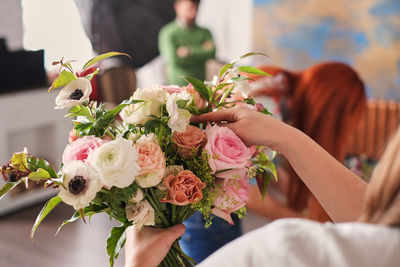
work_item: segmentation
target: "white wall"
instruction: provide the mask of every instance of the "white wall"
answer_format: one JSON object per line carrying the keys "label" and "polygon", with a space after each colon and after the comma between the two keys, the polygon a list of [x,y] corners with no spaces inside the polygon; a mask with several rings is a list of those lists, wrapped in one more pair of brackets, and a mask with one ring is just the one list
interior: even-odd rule
{"label": "white wall", "polygon": [[197,23],[201,26],[207,27],[212,33],[217,46],[217,59],[225,61],[229,61],[241,55],[251,51],[253,49],[252,42],[253,0],[202,0],[197,20]]}
{"label": "white wall", "polygon": [[16,50],[22,48],[22,38],[23,34],[22,19],[22,13],[21,2],[18,0],[0,0],[0,37],[5,37],[7,40],[7,45],[10,50]]}

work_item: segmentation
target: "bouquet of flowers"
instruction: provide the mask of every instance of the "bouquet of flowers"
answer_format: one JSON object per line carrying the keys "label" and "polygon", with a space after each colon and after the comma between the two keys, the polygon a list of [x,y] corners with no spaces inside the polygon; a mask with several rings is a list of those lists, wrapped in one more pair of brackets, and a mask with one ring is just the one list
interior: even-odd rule
{"label": "bouquet of flowers", "polygon": [[[3,166],[0,171],[5,180],[12,175],[14,182],[6,182],[0,190],[0,198],[21,183],[28,185],[28,180],[44,183],[45,187],[56,187],[60,192],[45,204],[34,224],[31,233],[32,238],[38,226],[52,209],[62,202],[71,205],[76,211],[71,218],[63,222],[57,232],[68,223],[104,212],[122,225],[112,228],[107,243],[107,250],[111,267],[124,244],[126,228],[133,225],[139,231],[144,225],[165,228],[183,222],[196,211],[200,211],[207,222],[206,227],[211,223],[213,215],[221,217],[232,224],[231,213],[244,214],[249,191],[249,179],[255,178],[263,196],[270,178],[276,178],[275,167],[263,147],[247,147],[229,128],[216,125],[190,124],[190,116],[241,105],[246,105],[265,113],[269,112],[248,96],[250,79],[244,74],[268,75],[260,70],[249,66],[235,66],[240,59],[260,53],[249,53],[225,65],[212,82],[204,82],[191,77],[185,77],[189,84],[183,87],[158,85],[136,90],[131,98],[110,109],[89,99],[92,88],[90,81],[99,70],[92,65],[105,58],[125,54],[111,52],[96,57],[87,62],[79,73],[74,72],[70,61],[59,61],[60,73],[48,91],[61,88],[56,100],[56,109],[70,108],[66,117],[73,117],[74,128],[70,133],[69,140],[62,157],[62,163],[58,172],[45,160],[29,154],[27,150],[14,154],[7,165]],[[191,266],[196,263],[181,250],[176,241],[161,265],[166,266]]]}

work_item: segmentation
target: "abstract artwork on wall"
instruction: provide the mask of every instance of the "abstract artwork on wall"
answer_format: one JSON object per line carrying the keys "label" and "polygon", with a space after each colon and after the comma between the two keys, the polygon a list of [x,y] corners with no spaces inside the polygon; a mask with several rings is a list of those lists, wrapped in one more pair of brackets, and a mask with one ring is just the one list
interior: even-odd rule
{"label": "abstract artwork on wall", "polygon": [[268,62],[291,70],[300,70],[322,61],[341,61],[347,63],[355,68],[367,85],[368,95],[371,97],[400,100],[400,0],[340,0],[332,1],[320,0],[254,0],[254,51],[266,51],[271,57]]}

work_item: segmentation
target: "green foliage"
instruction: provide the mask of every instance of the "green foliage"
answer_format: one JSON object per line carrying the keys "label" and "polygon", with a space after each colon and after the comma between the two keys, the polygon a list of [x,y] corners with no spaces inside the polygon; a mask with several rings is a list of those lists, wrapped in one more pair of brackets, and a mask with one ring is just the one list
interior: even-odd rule
{"label": "green foliage", "polygon": [[271,75],[257,68],[249,66],[239,66],[238,69],[240,72],[244,72],[246,73],[258,75],[271,76]]}
{"label": "green foliage", "polygon": [[86,117],[91,121],[93,120],[92,115],[89,108],[88,107],[81,104],[78,105],[74,106],[69,110],[69,111],[67,115],[64,116],[67,117],[73,117],[82,116]]}
{"label": "green foliage", "polygon": [[238,210],[234,212],[233,213],[237,215],[239,219],[241,219],[246,218],[247,214],[247,210],[246,206],[244,206]]}
{"label": "green foliage", "polygon": [[96,63],[107,58],[120,55],[123,55],[128,57],[131,58],[131,56],[125,53],[115,52],[109,52],[97,56],[91,59],[83,65],[82,71],[83,71],[87,69]]}
{"label": "green foliage", "polygon": [[120,249],[124,246],[126,239],[126,232],[125,234],[126,228],[130,225],[128,224],[124,224],[118,227],[113,227],[111,231],[110,235],[107,240],[107,252],[109,256],[109,260],[110,264],[111,267],[114,266],[115,259],[119,256]]}
{"label": "green foliage", "polygon": [[25,177],[26,178],[22,178],[16,182],[6,182],[0,189],[0,200],[10,191],[20,184],[23,183],[25,183],[27,186],[27,178]]}
{"label": "green foliage", "polygon": [[35,222],[31,230],[31,234],[30,235],[32,240],[33,240],[34,234],[37,228],[46,216],[62,201],[61,197],[55,196],[46,203],[42,209],[37,217]]}
{"label": "green foliage", "polygon": [[225,65],[221,68],[219,75],[220,79],[225,74],[227,70],[233,66],[242,59],[246,58],[250,56],[259,55],[268,57],[268,55],[264,53],[250,52],[245,54]]}
{"label": "green foliage", "polygon": [[26,156],[28,165],[30,171],[34,172],[38,170],[38,169],[42,169],[46,171],[50,176],[49,178],[58,178],[58,176],[56,172],[50,165],[46,160],[39,158],[31,156]]}
{"label": "green foliage", "polygon": [[215,176],[211,174],[212,171],[208,164],[208,159],[209,157],[205,149],[201,149],[201,152],[195,157],[190,159],[186,159],[183,163],[185,168],[190,170],[205,183],[206,183],[206,187],[203,191],[203,199],[196,203],[192,205],[194,210],[199,210],[202,214],[207,223],[210,224],[211,218],[211,208],[213,203],[217,196],[214,190]]}
{"label": "green foliage", "polygon": [[50,92],[51,91],[54,89],[63,87],[73,80],[76,80],[77,78],[73,72],[67,70],[63,70],[59,75],[53,82],[51,86],[48,91]]}
{"label": "green foliage", "polygon": [[41,168],[40,168],[35,171],[30,173],[28,176],[29,180],[34,181],[36,181],[47,180],[51,178],[50,174],[45,170]]}
{"label": "green foliage", "polygon": [[105,205],[97,206],[99,205],[91,205],[89,206],[84,208],[82,214],[79,211],[76,211],[70,219],[66,220],[61,224],[57,230],[56,235],[58,235],[58,234],[63,227],[67,224],[71,223],[77,220],[82,217],[83,214],[84,217],[89,216],[89,218],[95,214],[109,211],[109,208]]}
{"label": "green foliage", "polygon": [[276,167],[272,160],[266,155],[263,149],[263,147],[258,147],[259,152],[253,161],[254,166],[258,167],[257,168],[257,172],[256,176],[257,184],[258,186],[263,199],[264,199],[266,193],[267,187],[269,183],[272,178],[276,181],[277,179],[277,174]]}
{"label": "green foliage", "polygon": [[28,164],[26,156],[26,152],[19,152],[13,154],[10,160],[10,165],[17,170],[23,172],[28,170]]}
{"label": "green foliage", "polygon": [[183,77],[191,84],[192,84],[193,87],[205,100],[210,101],[210,94],[209,90],[205,84],[201,81],[195,78],[188,76]]}

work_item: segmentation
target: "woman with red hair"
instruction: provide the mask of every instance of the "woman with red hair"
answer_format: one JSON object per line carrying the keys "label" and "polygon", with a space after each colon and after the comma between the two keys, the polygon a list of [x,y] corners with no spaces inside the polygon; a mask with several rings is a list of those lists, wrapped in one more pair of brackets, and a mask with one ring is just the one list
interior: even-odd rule
{"label": "woman with red hair", "polygon": [[[269,96],[276,100],[283,120],[303,132],[314,140],[340,162],[344,162],[346,154],[346,144],[349,137],[354,131],[364,112],[366,105],[366,97],[363,83],[355,71],[349,66],[342,63],[332,62],[315,65],[301,72],[291,72],[275,67],[262,66],[259,68],[273,76],[271,77],[255,77],[253,96],[257,99],[261,96]],[[248,207],[257,213],[271,219],[287,217],[305,217],[322,222],[330,220],[329,216],[290,166],[286,160],[281,164],[285,172],[279,171],[279,188],[285,198],[283,203],[269,196],[262,200],[257,188],[252,188]]]}

